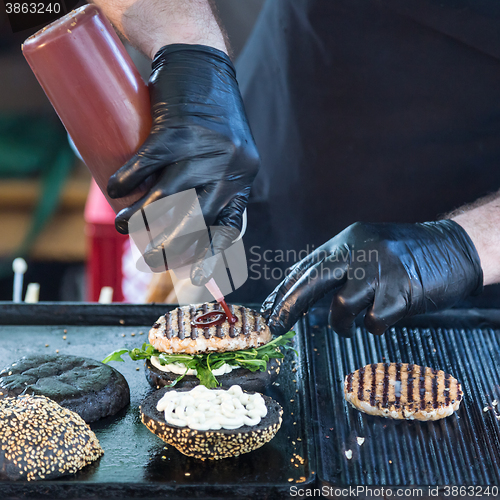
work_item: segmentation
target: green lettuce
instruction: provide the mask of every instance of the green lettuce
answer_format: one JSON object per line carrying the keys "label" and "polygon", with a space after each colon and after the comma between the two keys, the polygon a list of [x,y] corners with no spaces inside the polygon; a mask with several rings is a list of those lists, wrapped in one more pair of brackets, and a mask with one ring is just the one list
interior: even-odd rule
{"label": "green lettuce", "polygon": [[122,356],[127,353],[132,360],[149,359],[153,356],[157,356],[161,364],[180,363],[186,366],[186,372],[178,377],[170,386],[177,384],[186,374],[189,369],[195,369],[200,383],[208,388],[216,388],[219,384],[212,372],[226,363],[232,366],[241,366],[254,372],[259,370],[264,372],[267,368],[267,364],[270,359],[284,358],[281,348],[294,350],[289,344],[296,332],[291,331],[274,339],[261,347],[227,352],[211,352],[207,354],[196,355],[182,354],[168,354],[157,350],[149,344],[144,343],[141,348],[135,348],[131,350],[125,349],[115,350],[104,359],[103,363],[114,361],[123,362]]}

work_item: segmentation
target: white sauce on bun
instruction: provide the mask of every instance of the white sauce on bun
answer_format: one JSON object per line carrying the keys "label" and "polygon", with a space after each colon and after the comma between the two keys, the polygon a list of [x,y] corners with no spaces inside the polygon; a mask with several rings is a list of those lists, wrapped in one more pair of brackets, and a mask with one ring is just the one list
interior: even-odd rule
{"label": "white sauce on bun", "polygon": [[234,385],[227,390],[220,390],[208,389],[202,384],[189,391],[169,391],[157,402],[157,410],[165,413],[165,421],[169,424],[201,431],[225,429],[236,429],[243,426],[254,426],[259,424],[262,418],[267,415],[267,408],[264,400],[260,394],[252,394],[244,393],[240,386]]}

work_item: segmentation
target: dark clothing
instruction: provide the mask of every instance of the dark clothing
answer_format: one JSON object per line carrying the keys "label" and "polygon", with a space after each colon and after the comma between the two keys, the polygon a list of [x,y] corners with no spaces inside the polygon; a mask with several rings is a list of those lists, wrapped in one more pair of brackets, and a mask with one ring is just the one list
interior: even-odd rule
{"label": "dark clothing", "polygon": [[[384,222],[412,222],[434,220],[442,214],[500,188],[500,2],[493,0],[268,0],[237,64],[237,74],[249,119],[262,159],[262,168],[255,182],[248,212],[248,229],[244,238],[249,268],[249,280],[230,300],[262,301],[282,279],[284,269],[355,221]],[[264,263],[268,266],[267,276],[276,279],[264,279]],[[263,251],[270,250],[265,257],[274,261],[264,262]]]}

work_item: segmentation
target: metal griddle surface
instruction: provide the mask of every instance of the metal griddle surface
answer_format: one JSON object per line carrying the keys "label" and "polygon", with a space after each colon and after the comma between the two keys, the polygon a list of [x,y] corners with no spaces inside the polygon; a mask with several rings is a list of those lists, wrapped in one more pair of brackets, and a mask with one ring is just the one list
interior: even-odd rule
{"label": "metal griddle surface", "polygon": [[[345,339],[338,336],[323,323],[328,311],[317,309],[307,320],[306,333],[311,336],[316,405],[313,412],[317,419],[316,437],[318,449],[318,479],[322,485],[368,485],[387,486],[408,485],[421,486],[438,485],[500,485],[500,407],[493,404],[495,400],[500,402],[500,326],[498,311],[450,311],[446,314],[422,316],[390,330],[385,336],[375,337],[359,326],[355,338]],[[343,398],[343,381],[347,374],[364,365],[378,362],[406,362],[441,369],[455,376],[462,384],[464,399],[457,413],[448,418],[433,422],[399,421],[367,415],[351,407]],[[356,437],[364,437],[366,441],[359,447]],[[348,460],[344,453],[352,449],[352,459]]]}
{"label": "metal griddle surface", "polygon": [[[76,498],[90,496],[97,498],[148,498],[168,496],[198,498],[207,496],[248,498],[288,496],[289,486],[297,482],[304,486],[314,481],[313,439],[311,433],[307,384],[309,380],[305,358],[306,347],[303,335],[297,334],[294,346],[299,356],[289,351],[277,381],[280,385],[271,387],[266,393],[278,401],[284,408],[283,423],[276,437],[262,448],[238,458],[203,462],[183,455],[151,433],[140,421],[139,404],[152,390],[145,379],[142,362],[134,362],[127,357],[125,363],[111,363],[127,378],[131,391],[131,404],[119,414],[91,424],[105,452],[101,459],[73,476],[67,476],[54,481],[25,483],[0,482],[0,495],[3,499],[10,495],[30,496],[42,494],[48,498]],[[136,347],[147,341],[147,334],[152,323],[169,308],[164,306],[125,307],[127,306],[67,305],[17,306],[0,303],[0,353],[1,365],[7,365],[24,355],[36,353],[58,353],[84,356],[100,360],[115,349]],[[305,459],[303,465],[297,460],[291,461],[294,453]],[[143,322],[137,326],[137,317]]]}

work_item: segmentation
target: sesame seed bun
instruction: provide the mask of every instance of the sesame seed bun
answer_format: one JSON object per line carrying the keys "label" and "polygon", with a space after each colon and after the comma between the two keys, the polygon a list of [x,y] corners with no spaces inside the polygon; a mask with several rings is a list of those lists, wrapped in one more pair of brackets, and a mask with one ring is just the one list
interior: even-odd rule
{"label": "sesame seed bun", "polygon": [[19,396],[19,397],[0,400],[0,480],[31,480],[52,479],[76,472],[102,455],[103,451],[95,435],[79,415],[42,396]]}
{"label": "sesame seed bun", "polygon": [[[263,396],[268,412],[266,416],[262,418],[259,424],[254,426],[245,426],[232,430],[226,429],[203,431],[194,430],[187,427],[180,427],[166,423],[163,412],[159,412],[156,408],[158,402],[169,389],[164,388],[154,392],[140,405],[141,421],[150,431],[185,455],[203,460],[207,459],[214,460],[239,456],[259,448],[268,442],[275,436],[281,425],[283,410],[279,403],[267,396]],[[186,391],[190,389],[181,389],[176,392]]]}

